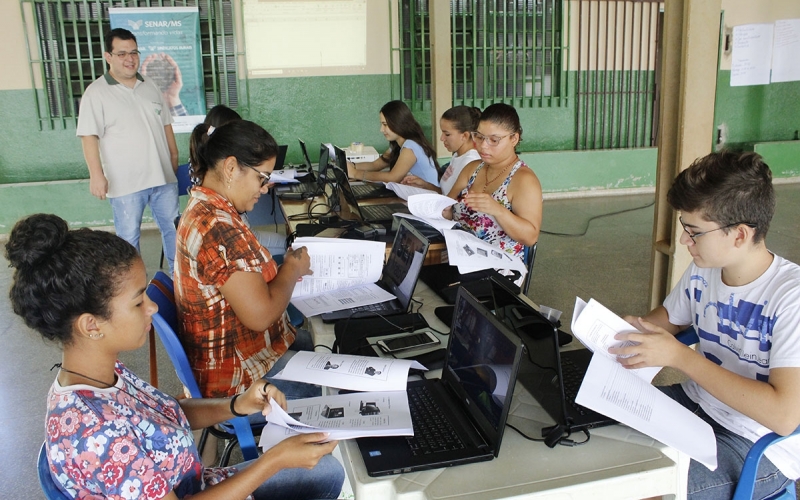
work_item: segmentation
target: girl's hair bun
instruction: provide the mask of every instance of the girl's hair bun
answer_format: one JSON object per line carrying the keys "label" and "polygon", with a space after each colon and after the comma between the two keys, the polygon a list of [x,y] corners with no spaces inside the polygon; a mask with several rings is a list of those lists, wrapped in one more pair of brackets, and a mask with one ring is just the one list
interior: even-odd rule
{"label": "girl's hair bun", "polygon": [[19,268],[34,266],[57,251],[66,241],[69,231],[68,224],[58,216],[51,214],[34,214],[18,221],[13,228],[9,236],[5,254],[12,267]]}

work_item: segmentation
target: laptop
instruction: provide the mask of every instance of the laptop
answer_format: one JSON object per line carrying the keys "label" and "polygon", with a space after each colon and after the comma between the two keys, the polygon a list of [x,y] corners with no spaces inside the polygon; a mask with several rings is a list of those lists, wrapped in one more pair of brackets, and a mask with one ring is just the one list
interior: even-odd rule
{"label": "laptop", "polygon": [[429,247],[429,241],[411,225],[403,219],[398,228],[386,264],[384,265],[381,278],[376,284],[396,297],[395,299],[385,302],[335,311],[321,315],[323,322],[328,323],[343,319],[402,314],[407,312],[411,301],[421,268]]}
{"label": "laptop", "polygon": [[399,212],[406,213],[410,213],[406,205],[402,203],[393,203],[382,205],[370,205],[360,206],[351,188],[346,171],[344,171],[337,167],[333,168],[336,184],[344,205],[340,208],[341,214],[341,218],[346,219],[356,218],[363,222],[390,225],[394,219],[393,214]]}
{"label": "laptop", "polygon": [[309,174],[303,177],[309,180],[300,183],[281,185],[275,187],[277,194],[294,193],[305,195],[302,197],[312,197],[322,194],[327,180],[327,167],[329,160],[329,153],[327,147],[320,147],[320,157],[317,169],[317,175],[315,176],[310,158],[308,154],[305,142],[298,139],[302,152],[305,166]]}
{"label": "laptop", "polygon": [[[523,351],[523,345],[519,338],[466,291],[461,290],[456,301],[457,319],[452,327],[441,379],[426,379],[409,383],[407,388],[414,432],[414,437],[398,436],[360,438],[356,440],[369,475],[375,477],[451,466],[490,460],[498,456]],[[442,430],[444,437],[428,438],[438,430]]]}
{"label": "laptop", "polygon": [[557,326],[549,320],[500,280],[492,277],[492,300],[488,307],[492,307],[497,318],[519,337],[526,346],[527,356],[523,361],[518,374],[518,382],[524,386],[557,424],[544,428],[542,434],[548,446],[553,447],[564,434],[618,423],[612,419],[575,403],[578,390],[588,367],[592,354],[588,349],[560,350],[567,334],[558,330]]}
{"label": "laptop", "polygon": [[[364,183],[353,184],[351,183],[350,187],[357,200],[358,199],[382,198],[387,197],[398,197],[395,192],[387,188],[381,183],[376,183],[362,182]],[[343,172],[347,172],[347,160],[345,151],[338,147],[334,146],[336,164]]]}
{"label": "laptop", "polygon": [[319,162],[317,165],[317,176],[311,169],[311,160],[308,156],[305,143],[300,140],[300,147],[303,151],[303,157],[307,167],[309,167],[308,175],[310,175],[314,182],[302,182],[298,184],[287,184],[280,186],[275,186],[275,190],[280,198],[284,194],[288,198],[293,195],[300,195],[300,199],[305,198],[311,198],[321,195],[325,193],[325,185],[328,181],[328,163],[330,156],[328,149],[324,144],[320,144],[319,153]]}

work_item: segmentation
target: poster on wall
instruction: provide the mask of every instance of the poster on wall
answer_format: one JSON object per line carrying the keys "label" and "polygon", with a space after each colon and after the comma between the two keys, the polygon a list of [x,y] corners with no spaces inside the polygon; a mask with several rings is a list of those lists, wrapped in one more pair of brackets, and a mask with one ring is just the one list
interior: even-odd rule
{"label": "poster on wall", "polygon": [[747,24],[733,27],[733,44],[730,83],[731,87],[754,85],[765,85],[770,83],[770,73],[772,56],[773,24]]}
{"label": "poster on wall", "polygon": [[201,54],[199,12],[196,7],[155,7],[151,8],[109,8],[111,28],[125,28],[132,32],[137,38],[138,49],[141,53],[139,72],[153,80],[156,85],[160,89],[173,117],[173,130],[177,133],[190,133],[195,125],[203,121],[206,111]]}
{"label": "poster on wall", "polygon": [[781,82],[800,81],[800,58],[797,57],[800,52],[800,19],[787,19],[775,21],[772,72],[771,83]]}

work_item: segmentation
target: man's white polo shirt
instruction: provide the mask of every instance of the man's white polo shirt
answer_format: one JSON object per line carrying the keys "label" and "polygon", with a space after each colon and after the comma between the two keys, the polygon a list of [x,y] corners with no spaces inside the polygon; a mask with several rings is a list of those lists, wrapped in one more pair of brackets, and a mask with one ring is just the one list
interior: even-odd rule
{"label": "man's white polo shirt", "polygon": [[151,80],[137,73],[135,87],[130,88],[117,81],[107,73],[88,86],[81,100],[76,136],[99,136],[101,161],[108,183],[108,197],[119,197],[149,188],[177,182],[171,163],[164,127],[172,123],[172,117],[160,91]]}

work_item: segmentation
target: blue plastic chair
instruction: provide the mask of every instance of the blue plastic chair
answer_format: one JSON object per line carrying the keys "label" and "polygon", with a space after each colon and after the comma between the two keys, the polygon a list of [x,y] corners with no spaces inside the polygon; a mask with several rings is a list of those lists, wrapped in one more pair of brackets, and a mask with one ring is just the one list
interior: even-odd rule
{"label": "blue plastic chair", "polygon": [[532,279],[532,269],[534,264],[538,242],[533,245],[524,247],[523,260],[527,268],[527,272],[522,284],[521,289],[521,294],[527,296]]}
{"label": "blue plastic chair", "polygon": [[[746,456],[733,498],[732,500],[752,500],[757,472],[759,463],[766,449],[771,445],[792,436],[800,435],[800,426],[793,433],[787,436],[781,436],[773,432],[762,436],[751,448]],[[764,499],[765,500],[797,500],[796,485],[793,481],[786,489]]]}
{"label": "blue plastic chair", "polygon": [[[147,296],[158,305],[159,311],[153,315],[153,325],[166,349],[175,369],[180,382],[184,385],[192,398],[202,398],[201,394],[184,349],[176,333],[177,327],[177,312],[174,300],[174,286],[171,278],[159,270],[151,281],[146,290]],[[220,460],[220,466],[226,466],[234,446],[238,443],[240,447],[245,460],[252,460],[258,457],[254,434],[258,436],[265,423],[251,424],[246,417],[236,417],[219,425],[219,428],[209,427],[207,431],[227,442]],[[198,445],[198,449],[202,451],[206,436],[205,432]]]}
{"label": "blue plastic chair", "polygon": [[[192,185],[190,173],[190,163],[186,163],[179,166],[176,175],[178,183],[178,192],[179,198],[184,195],[188,195]],[[160,268],[163,268],[165,255],[162,249],[160,260]],[[180,212],[174,221],[175,228],[177,228],[181,215]]]}
{"label": "blue plastic chair", "polygon": [[46,451],[47,453],[46,444],[44,442],[38,454],[37,469],[39,482],[47,500],[57,500],[70,499],[71,497],[66,495],[61,489],[52,476],[47,460]]}

